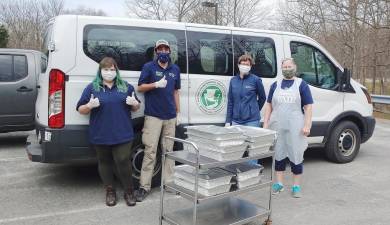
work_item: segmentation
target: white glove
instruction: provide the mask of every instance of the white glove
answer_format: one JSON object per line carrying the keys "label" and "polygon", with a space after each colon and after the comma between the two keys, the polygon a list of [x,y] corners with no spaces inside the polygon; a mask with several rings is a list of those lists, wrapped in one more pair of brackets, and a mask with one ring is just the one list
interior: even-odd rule
{"label": "white glove", "polygon": [[94,96],[92,93],[89,102],[85,105],[90,109],[96,108],[100,106],[100,102],[98,98],[94,98]]}
{"label": "white glove", "polygon": [[225,123],[225,127],[230,127],[232,125],[229,123]]}
{"label": "white glove", "polygon": [[165,88],[167,85],[167,81],[165,77],[165,75],[163,78],[158,81],[154,83],[156,89],[157,88]]}
{"label": "white glove", "polygon": [[126,104],[130,106],[135,106],[139,105],[139,103],[134,96],[135,96],[134,94],[134,90],[131,95],[132,96],[127,96],[126,100]]}

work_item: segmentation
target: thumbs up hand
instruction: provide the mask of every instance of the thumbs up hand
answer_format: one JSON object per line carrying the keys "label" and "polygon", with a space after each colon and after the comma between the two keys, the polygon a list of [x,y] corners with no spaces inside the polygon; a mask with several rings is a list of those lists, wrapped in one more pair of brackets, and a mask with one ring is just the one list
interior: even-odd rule
{"label": "thumbs up hand", "polygon": [[156,88],[165,88],[167,85],[167,81],[165,75],[163,78],[158,81],[154,83]]}
{"label": "thumbs up hand", "polygon": [[98,98],[94,98],[94,96],[92,93],[89,101],[87,104],[86,104],[89,109],[91,109],[96,108],[100,106],[100,102]]}
{"label": "thumbs up hand", "polygon": [[126,100],[126,104],[130,106],[135,106],[139,105],[139,103],[135,97],[134,92],[134,90],[131,95],[132,96],[127,96]]}

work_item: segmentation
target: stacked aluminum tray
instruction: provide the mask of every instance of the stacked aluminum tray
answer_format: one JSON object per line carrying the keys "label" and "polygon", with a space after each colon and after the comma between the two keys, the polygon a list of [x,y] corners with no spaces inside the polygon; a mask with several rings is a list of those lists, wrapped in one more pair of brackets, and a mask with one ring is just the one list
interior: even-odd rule
{"label": "stacked aluminum tray", "polygon": [[231,127],[234,127],[243,132],[244,136],[246,137],[246,141],[249,143],[248,146],[248,155],[251,156],[260,154],[268,152],[273,145],[275,140],[276,140],[276,131],[271,130],[262,128],[245,126],[239,125],[235,125]]}
{"label": "stacked aluminum tray", "polygon": [[[198,180],[198,192],[202,195],[207,196],[211,196],[224,193],[230,191],[231,185],[231,180],[234,174],[225,170],[218,168],[215,168],[206,170],[199,171]],[[174,183],[177,185],[189,190],[194,191],[195,187],[195,171],[194,167],[186,165],[175,166],[174,179]]]}
{"label": "stacked aluminum tray", "polygon": [[245,140],[246,138],[243,134],[243,132],[236,128],[232,127],[222,127],[211,125],[201,125],[199,126],[191,126],[187,127],[188,140],[194,142],[198,145],[200,155],[220,161],[228,161],[238,159],[242,157],[246,150],[246,146]]}
{"label": "stacked aluminum tray", "polygon": [[254,165],[250,163],[246,162],[244,163],[234,164],[226,166],[225,165],[225,170],[235,174],[236,185],[238,189],[257,184],[261,182],[263,175],[261,174],[264,168],[263,166],[259,165]]}

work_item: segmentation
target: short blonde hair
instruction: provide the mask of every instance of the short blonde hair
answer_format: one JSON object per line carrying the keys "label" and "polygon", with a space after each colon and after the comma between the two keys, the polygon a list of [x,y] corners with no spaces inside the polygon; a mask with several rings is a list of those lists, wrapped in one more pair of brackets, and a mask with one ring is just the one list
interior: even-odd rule
{"label": "short blonde hair", "polygon": [[243,61],[250,61],[250,64],[253,65],[254,65],[254,61],[251,55],[247,54],[245,54],[241,56],[238,58],[238,64],[239,64]]}
{"label": "short blonde hair", "polygon": [[290,61],[296,66],[295,60],[292,58],[284,58],[282,61],[282,66],[285,62]]}

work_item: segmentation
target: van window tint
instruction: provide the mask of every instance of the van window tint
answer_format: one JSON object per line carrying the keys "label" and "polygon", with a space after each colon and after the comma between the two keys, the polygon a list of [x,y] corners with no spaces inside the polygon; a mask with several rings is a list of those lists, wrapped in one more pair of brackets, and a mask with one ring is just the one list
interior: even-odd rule
{"label": "van window tint", "polygon": [[83,52],[90,58],[96,62],[99,63],[103,57],[108,56],[113,57],[116,61],[120,70],[141,71],[144,64],[154,59],[154,50],[155,42],[160,39],[164,39],[168,41],[170,45],[172,62],[178,65],[182,73],[186,72],[185,31],[164,29],[131,27],[124,26],[102,25],[89,25],[84,28]]}
{"label": "van window tint", "polygon": [[0,82],[11,82],[19,80],[24,78],[27,77],[28,71],[26,56],[14,55],[16,56],[10,55],[0,55]]}
{"label": "van window tint", "polygon": [[216,75],[232,76],[232,43],[230,34],[221,34],[201,32],[188,32],[187,36],[188,40],[188,51],[189,69],[189,73],[195,74]]}
{"label": "van window tint", "polygon": [[237,68],[238,59],[241,55],[246,54],[251,55],[254,60],[254,64],[252,68],[251,72],[258,76],[263,77],[271,78],[276,77],[277,73],[277,65],[275,45],[273,39],[265,37],[260,37],[246,36],[236,35],[233,37],[234,51],[234,59],[235,73],[238,73],[238,66]]}
{"label": "van window tint", "polygon": [[42,55],[41,60],[41,73],[45,73],[47,69],[47,58]]}
{"label": "van window tint", "polygon": [[326,89],[333,89],[337,84],[336,80],[337,73],[337,69],[332,63],[324,54],[314,47],[309,45],[297,42],[291,42],[290,47],[291,51],[291,55],[294,59],[297,65],[298,75],[300,77],[308,83],[314,86]]}
{"label": "van window tint", "polygon": [[12,56],[10,55],[0,55],[0,82],[14,81],[13,80],[13,67]]}
{"label": "van window tint", "polygon": [[19,80],[27,76],[28,73],[27,68],[27,63],[26,56],[14,56],[14,80]]}

